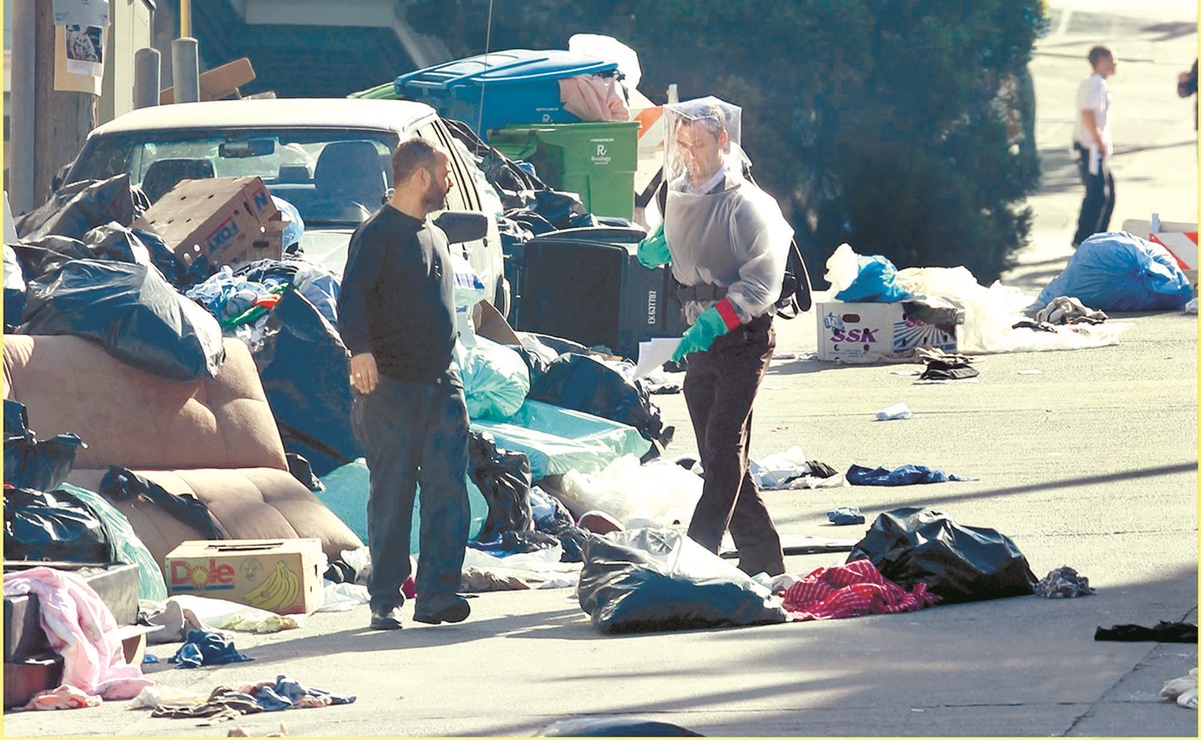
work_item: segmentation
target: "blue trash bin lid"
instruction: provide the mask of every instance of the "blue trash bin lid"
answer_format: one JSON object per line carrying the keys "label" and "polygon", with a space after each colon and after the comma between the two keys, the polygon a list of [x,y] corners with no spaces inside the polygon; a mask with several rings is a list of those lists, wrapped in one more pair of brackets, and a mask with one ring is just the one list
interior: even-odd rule
{"label": "blue trash bin lid", "polygon": [[496,52],[448,62],[398,76],[394,83],[398,93],[410,87],[450,89],[486,85],[515,85],[540,80],[552,80],[579,75],[608,72],[617,69],[617,63],[599,57],[562,50],[536,50],[517,49]]}

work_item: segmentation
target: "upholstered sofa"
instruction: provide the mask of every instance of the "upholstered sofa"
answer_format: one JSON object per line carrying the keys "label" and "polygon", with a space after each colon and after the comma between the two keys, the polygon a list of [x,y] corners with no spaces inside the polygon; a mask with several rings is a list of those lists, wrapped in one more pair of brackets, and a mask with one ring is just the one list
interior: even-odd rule
{"label": "upholstered sofa", "polygon": [[[4,336],[5,395],[27,406],[29,425],[41,439],[66,431],[78,434],[88,446],[78,452],[69,482],[97,492],[110,465],[123,466],[176,495],[190,494],[206,504],[216,524],[234,539],[319,538],[328,557],[337,558],[341,550],[362,547],[358,537],[311,492],[289,473],[282,442],[251,355],[242,341],[226,340],[226,360],[217,378],[190,382],[168,381],[111,358],[97,343],[75,336]],[[147,499],[112,502],[129,518],[134,529],[160,564],[174,547],[186,539],[205,539],[205,535]]]}

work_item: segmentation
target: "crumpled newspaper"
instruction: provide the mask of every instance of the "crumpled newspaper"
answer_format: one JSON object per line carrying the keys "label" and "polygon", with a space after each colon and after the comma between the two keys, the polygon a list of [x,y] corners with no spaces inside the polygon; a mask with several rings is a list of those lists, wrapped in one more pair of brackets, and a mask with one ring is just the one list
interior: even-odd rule
{"label": "crumpled newspaper", "polygon": [[1089,586],[1088,578],[1080,575],[1072,568],[1066,565],[1051,571],[1034,588],[1035,595],[1050,598],[1069,598],[1096,594],[1096,589]]}

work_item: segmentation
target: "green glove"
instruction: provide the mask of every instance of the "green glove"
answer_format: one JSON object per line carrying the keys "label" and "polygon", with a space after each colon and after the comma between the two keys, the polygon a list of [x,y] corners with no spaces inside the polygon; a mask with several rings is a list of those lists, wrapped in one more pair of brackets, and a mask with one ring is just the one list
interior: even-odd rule
{"label": "green glove", "polygon": [[739,326],[741,322],[728,299],[724,298],[715,305],[702,312],[692,326],[683,333],[682,342],[673,355],[673,360],[678,362],[690,353],[708,350],[716,338]]}
{"label": "green glove", "polygon": [[639,242],[637,250],[637,256],[640,262],[647,268],[653,268],[672,263],[671,255],[666,242],[663,224],[660,224],[652,234]]}

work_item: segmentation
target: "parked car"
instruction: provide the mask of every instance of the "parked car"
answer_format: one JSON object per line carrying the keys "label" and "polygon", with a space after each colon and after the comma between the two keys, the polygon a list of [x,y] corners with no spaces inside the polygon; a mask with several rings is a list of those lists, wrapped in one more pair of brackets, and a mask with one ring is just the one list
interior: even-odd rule
{"label": "parked car", "polygon": [[63,182],[109,178],[125,172],[154,202],[183,179],[258,175],[273,194],[296,206],[306,226],[301,246],[304,257],[342,275],[352,230],[383,203],[391,189],[390,151],[402,140],[417,136],[442,145],[450,154],[453,186],[448,196],[448,209],[479,212],[488,216],[489,230],[484,238],[456,246],[484,281],[485,294],[502,314],[508,315],[511,292],[504,275],[502,246],[496,220],[502,209],[499,198],[431,106],[409,101],[334,98],[330,99],[256,99],[174,104],[134,110],[92,130]]}

